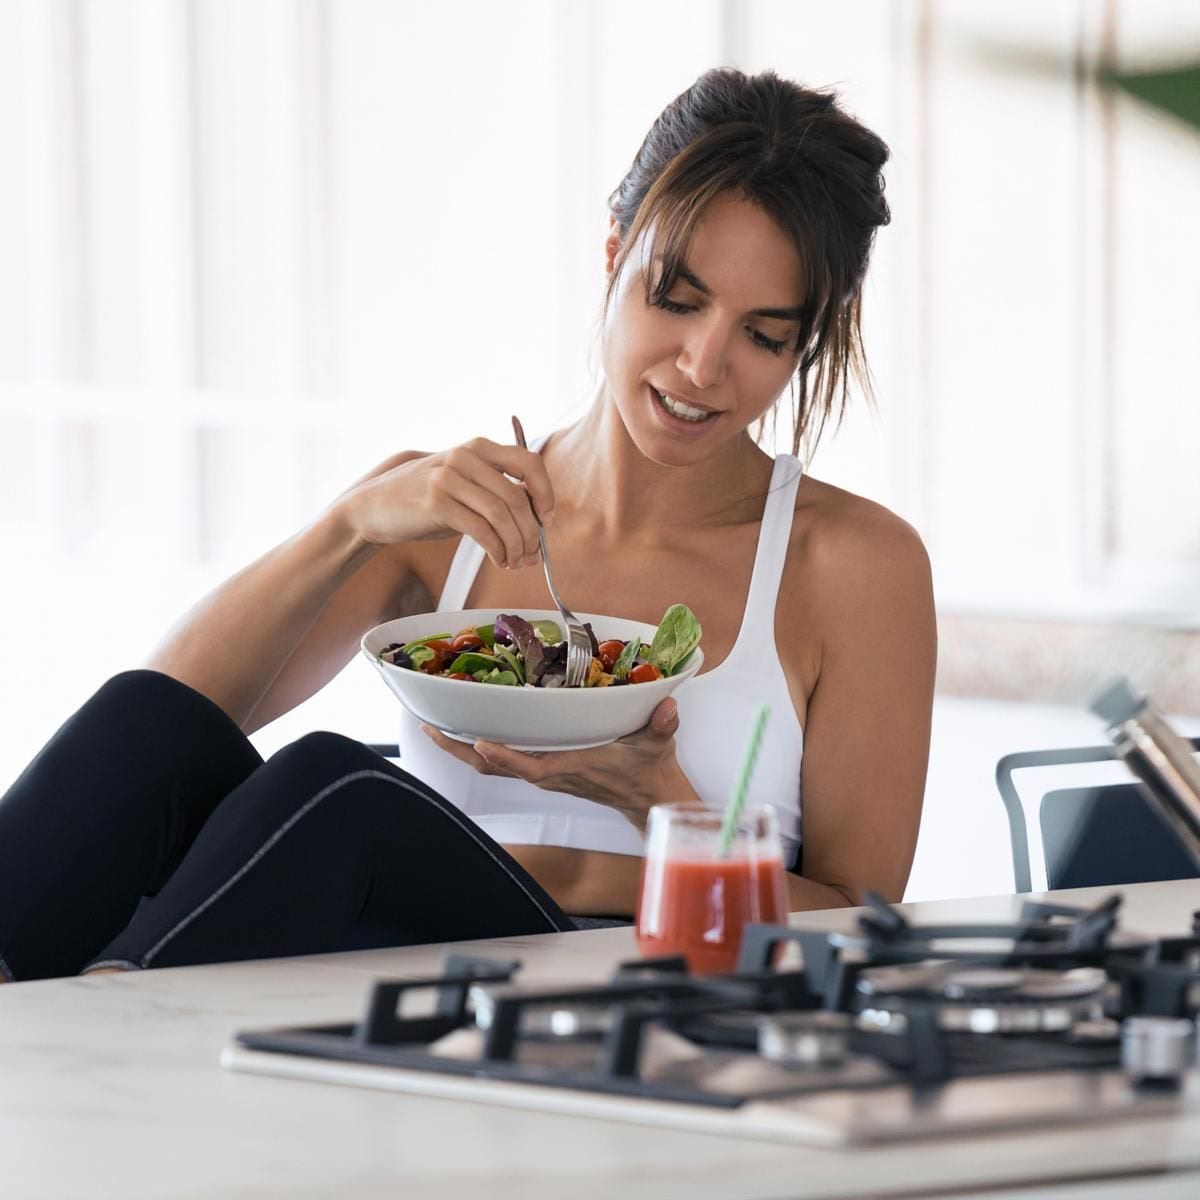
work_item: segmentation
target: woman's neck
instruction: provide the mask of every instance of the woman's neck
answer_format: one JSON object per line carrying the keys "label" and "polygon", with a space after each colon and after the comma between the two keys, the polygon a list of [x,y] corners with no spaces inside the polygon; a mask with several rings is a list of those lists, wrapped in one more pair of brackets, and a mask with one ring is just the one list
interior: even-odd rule
{"label": "woman's neck", "polygon": [[660,542],[683,529],[713,528],[760,519],[774,459],[756,446],[746,430],[703,461],[680,467],[665,467],[646,458],[631,438],[614,404],[603,391],[580,420],[549,439],[547,459],[556,490],[556,511],[572,513],[572,528],[607,544]]}

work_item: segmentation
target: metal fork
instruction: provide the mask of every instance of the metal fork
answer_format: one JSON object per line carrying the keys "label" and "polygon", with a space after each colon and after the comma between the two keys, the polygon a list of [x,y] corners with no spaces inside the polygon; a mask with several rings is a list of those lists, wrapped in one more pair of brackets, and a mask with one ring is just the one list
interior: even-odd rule
{"label": "metal fork", "polygon": [[[592,641],[586,628],[565,605],[559,597],[554,582],[546,542],[544,528],[531,496],[528,496],[530,507],[537,523],[541,558],[550,595],[567,628],[568,649],[566,675],[566,687],[582,687],[587,677],[592,655]],[[527,449],[525,436],[519,419],[514,414],[512,422],[517,444],[523,449]]]}

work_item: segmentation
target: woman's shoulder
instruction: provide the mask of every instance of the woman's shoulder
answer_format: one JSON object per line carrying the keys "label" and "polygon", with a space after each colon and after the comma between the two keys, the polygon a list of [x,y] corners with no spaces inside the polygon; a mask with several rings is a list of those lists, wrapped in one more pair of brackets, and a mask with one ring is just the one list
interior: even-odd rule
{"label": "woman's shoulder", "polygon": [[805,581],[806,587],[835,605],[843,605],[848,598],[874,594],[880,601],[901,592],[920,595],[930,592],[930,567],[928,555],[919,533],[908,521],[878,502],[807,475],[798,487],[785,574]]}

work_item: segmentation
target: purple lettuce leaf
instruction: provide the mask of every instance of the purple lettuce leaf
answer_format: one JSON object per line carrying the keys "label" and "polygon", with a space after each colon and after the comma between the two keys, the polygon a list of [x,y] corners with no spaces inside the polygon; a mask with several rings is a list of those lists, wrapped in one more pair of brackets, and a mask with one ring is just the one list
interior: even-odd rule
{"label": "purple lettuce leaf", "polygon": [[524,662],[526,683],[536,686],[545,669],[545,658],[543,644],[530,624],[522,618],[514,614],[498,614],[495,624],[495,635],[499,641],[502,631],[505,638],[515,644]]}

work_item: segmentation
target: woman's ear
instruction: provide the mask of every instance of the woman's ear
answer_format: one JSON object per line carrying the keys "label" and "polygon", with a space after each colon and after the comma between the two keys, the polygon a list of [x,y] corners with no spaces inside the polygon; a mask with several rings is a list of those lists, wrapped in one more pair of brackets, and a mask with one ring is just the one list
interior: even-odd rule
{"label": "woman's ear", "polygon": [[609,232],[605,242],[605,275],[611,275],[614,269],[616,256],[619,252],[622,242],[620,230],[615,216],[610,215]]}

